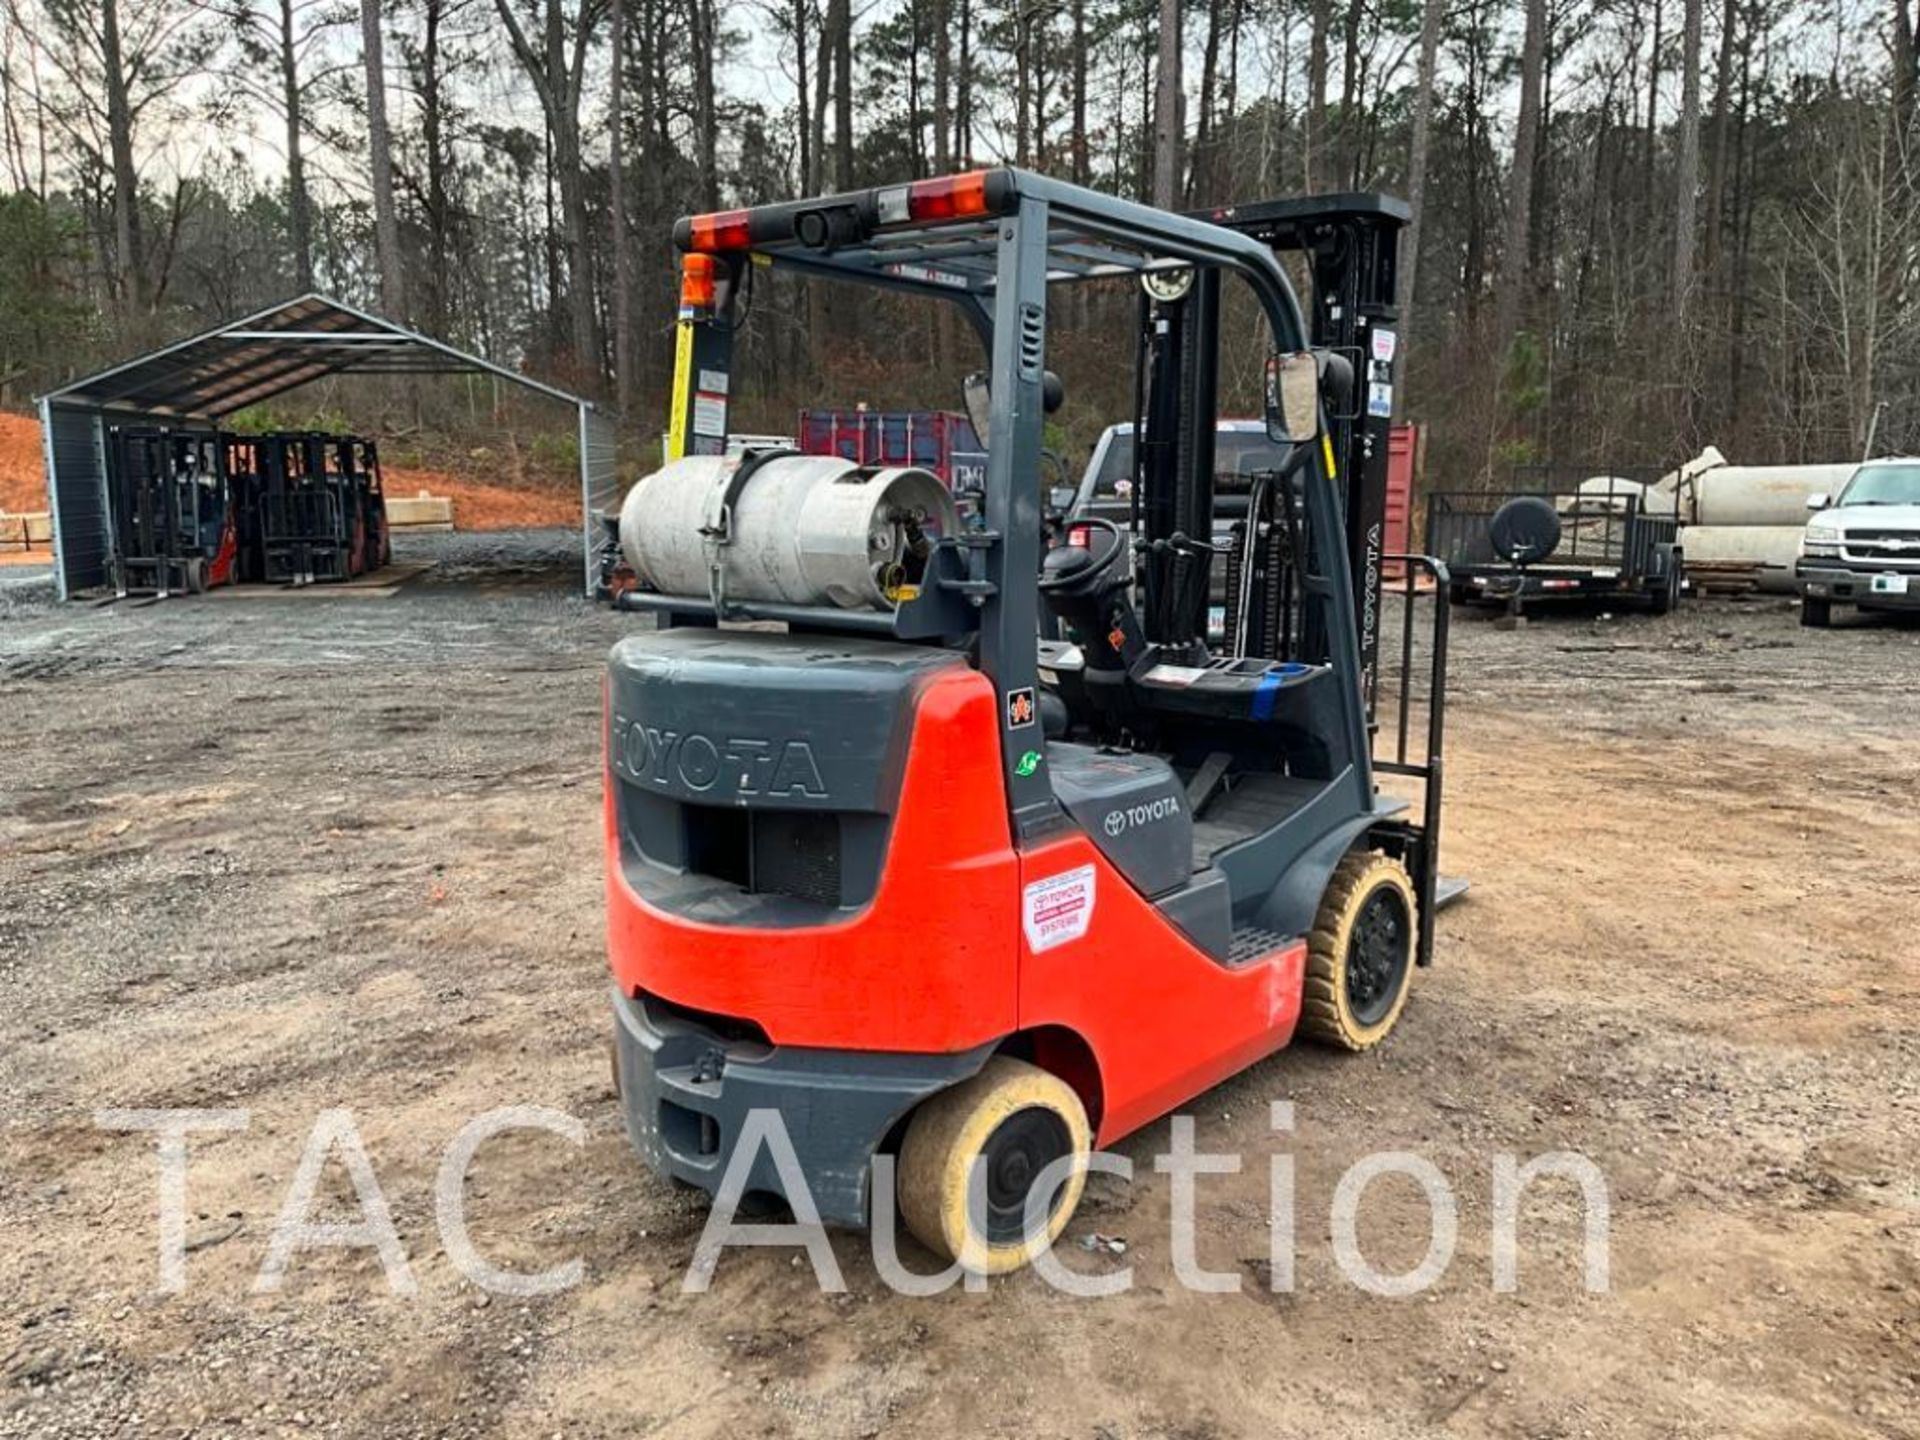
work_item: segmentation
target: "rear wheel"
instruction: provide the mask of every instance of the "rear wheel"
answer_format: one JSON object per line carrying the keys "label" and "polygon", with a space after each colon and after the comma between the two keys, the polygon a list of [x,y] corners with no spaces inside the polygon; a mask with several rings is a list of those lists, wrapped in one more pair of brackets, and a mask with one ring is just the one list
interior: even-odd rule
{"label": "rear wheel", "polygon": [[[897,1188],[901,1214],[912,1234],[931,1250],[983,1274],[1005,1273],[1026,1264],[1030,1251],[1056,1240],[1077,1206],[1085,1181],[1085,1167],[1076,1164],[1040,1206],[1041,1221],[1028,1231],[1027,1203],[1045,1168],[1066,1157],[1085,1158],[1092,1144],[1084,1107],[1073,1089],[1053,1074],[1022,1061],[998,1055],[978,1075],[929,1099],[913,1114],[900,1149]],[[983,1172],[982,1205],[970,1216],[969,1179],[977,1162]]]}
{"label": "rear wheel", "polygon": [[1828,628],[1831,623],[1831,601],[1824,598],[1802,597],[1800,609],[1800,623],[1803,627],[1816,628]]}
{"label": "rear wheel", "polygon": [[1316,1041],[1356,1052],[1374,1047],[1391,1031],[1405,1005],[1411,981],[1418,928],[1418,908],[1410,876],[1401,862],[1377,851],[1355,851],[1341,861],[1327,887],[1310,937],[1301,1022],[1302,1033]]}
{"label": "rear wheel", "polygon": [[1650,599],[1651,612],[1656,615],[1665,615],[1677,609],[1683,593],[1683,573],[1677,557],[1669,563],[1667,572],[1652,593]]}

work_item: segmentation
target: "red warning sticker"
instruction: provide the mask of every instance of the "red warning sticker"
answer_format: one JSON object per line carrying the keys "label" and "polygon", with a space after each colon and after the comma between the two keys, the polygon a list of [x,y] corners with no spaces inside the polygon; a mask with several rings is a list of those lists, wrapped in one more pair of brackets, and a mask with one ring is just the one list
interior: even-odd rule
{"label": "red warning sticker", "polygon": [[1024,887],[1022,921],[1029,948],[1037,953],[1083,937],[1090,927],[1096,892],[1095,866],[1088,864],[1028,884]]}

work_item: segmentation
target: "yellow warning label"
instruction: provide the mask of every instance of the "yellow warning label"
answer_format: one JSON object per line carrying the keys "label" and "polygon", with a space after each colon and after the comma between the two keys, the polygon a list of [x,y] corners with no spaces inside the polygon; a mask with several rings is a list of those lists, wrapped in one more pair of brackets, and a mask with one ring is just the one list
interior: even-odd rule
{"label": "yellow warning label", "polygon": [[671,462],[686,455],[694,349],[694,323],[683,318],[676,325],[676,346],[666,459]]}
{"label": "yellow warning label", "polygon": [[1323,453],[1326,475],[1329,480],[1337,478],[1337,469],[1330,434],[1323,431],[1322,437],[1323,443]]}

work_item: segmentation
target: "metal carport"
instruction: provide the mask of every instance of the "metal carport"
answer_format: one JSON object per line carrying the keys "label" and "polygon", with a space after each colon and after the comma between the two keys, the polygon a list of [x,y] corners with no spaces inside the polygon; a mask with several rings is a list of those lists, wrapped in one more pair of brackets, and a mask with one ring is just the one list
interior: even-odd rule
{"label": "metal carport", "polygon": [[174,427],[217,429],[223,417],[311,382],[337,375],[423,375],[478,374],[495,377],[577,409],[586,593],[594,589],[594,514],[617,503],[616,436],[611,421],[586,400],[342,302],[309,293],[80,380],[41,397],[40,406],[59,598],[106,584],[112,543],[106,489],[106,425],[146,419]]}

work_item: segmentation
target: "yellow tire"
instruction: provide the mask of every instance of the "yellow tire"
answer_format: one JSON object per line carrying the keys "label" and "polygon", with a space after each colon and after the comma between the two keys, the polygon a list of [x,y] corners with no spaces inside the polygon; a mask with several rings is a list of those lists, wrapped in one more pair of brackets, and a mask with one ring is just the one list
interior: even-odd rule
{"label": "yellow tire", "polygon": [[[1024,1223],[1026,1196],[1043,1167],[1066,1154],[1082,1163],[1092,1145],[1084,1107],[1073,1089],[1053,1074],[1023,1061],[997,1055],[972,1078],[925,1101],[911,1118],[899,1152],[897,1191],[901,1215],[912,1234],[935,1253],[984,1275],[1004,1273],[1023,1266],[1042,1242],[1042,1233],[1027,1236]],[[1085,1164],[1076,1162],[1056,1191],[1043,1233],[1046,1245],[1057,1239],[1078,1204],[1085,1182]],[[969,1177],[977,1160],[983,1165],[983,1224],[969,1224]]]}
{"label": "yellow tire", "polygon": [[1377,851],[1354,851],[1343,858],[1327,886],[1310,936],[1300,1029],[1307,1038],[1352,1052],[1371,1049],[1389,1034],[1405,1006],[1411,984],[1418,933],[1418,907],[1411,879],[1403,863]]}

